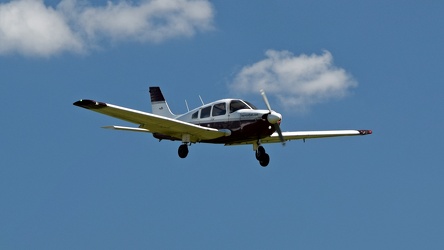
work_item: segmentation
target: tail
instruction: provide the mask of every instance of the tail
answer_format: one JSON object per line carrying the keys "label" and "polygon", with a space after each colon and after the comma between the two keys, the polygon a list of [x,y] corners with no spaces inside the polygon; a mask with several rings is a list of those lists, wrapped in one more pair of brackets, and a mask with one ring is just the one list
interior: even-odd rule
{"label": "tail", "polygon": [[150,87],[149,90],[151,98],[152,112],[153,114],[162,116],[170,118],[175,118],[176,116],[171,111],[160,89],[160,87]]}

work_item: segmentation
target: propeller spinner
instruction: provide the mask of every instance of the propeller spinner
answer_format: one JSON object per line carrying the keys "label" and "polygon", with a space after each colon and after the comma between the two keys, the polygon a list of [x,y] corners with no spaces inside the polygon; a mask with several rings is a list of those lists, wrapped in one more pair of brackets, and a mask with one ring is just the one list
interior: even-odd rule
{"label": "propeller spinner", "polygon": [[282,119],[282,115],[272,110],[267,97],[264,90],[262,88],[260,91],[266,105],[269,111],[269,114],[267,114],[267,121],[271,124],[273,124],[275,129],[279,136],[281,142],[284,147],[285,145],[285,140],[282,134],[282,132],[280,128],[280,123]]}

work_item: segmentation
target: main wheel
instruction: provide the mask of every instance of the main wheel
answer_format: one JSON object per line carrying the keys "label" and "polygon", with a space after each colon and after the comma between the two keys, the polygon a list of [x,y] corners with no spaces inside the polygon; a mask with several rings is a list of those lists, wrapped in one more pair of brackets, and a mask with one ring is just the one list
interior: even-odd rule
{"label": "main wheel", "polygon": [[264,167],[268,166],[269,162],[270,162],[270,158],[268,154],[264,153],[266,154],[264,154],[260,157],[259,162],[262,167]]}
{"label": "main wheel", "polygon": [[188,154],[189,150],[188,149],[188,145],[186,144],[182,144],[178,149],[178,154],[180,158],[186,158]]}
{"label": "main wheel", "polygon": [[261,157],[266,154],[264,147],[260,146],[259,146],[256,151],[255,155],[257,160],[260,161]]}

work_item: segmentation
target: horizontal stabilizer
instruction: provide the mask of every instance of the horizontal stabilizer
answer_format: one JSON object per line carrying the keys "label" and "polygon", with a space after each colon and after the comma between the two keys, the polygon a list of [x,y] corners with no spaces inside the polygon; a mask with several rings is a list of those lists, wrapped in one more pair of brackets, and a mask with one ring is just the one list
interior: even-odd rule
{"label": "horizontal stabilizer", "polygon": [[130,127],[118,126],[117,126],[104,126],[106,127],[101,127],[107,129],[119,130],[135,132],[149,132],[147,133],[151,132],[147,129],[141,128]]}

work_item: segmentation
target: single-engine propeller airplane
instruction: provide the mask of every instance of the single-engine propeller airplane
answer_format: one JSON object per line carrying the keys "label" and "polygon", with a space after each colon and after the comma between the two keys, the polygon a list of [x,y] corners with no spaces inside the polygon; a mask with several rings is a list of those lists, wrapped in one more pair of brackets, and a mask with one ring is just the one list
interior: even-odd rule
{"label": "single-engine propeller airplane", "polygon": [[178,151],[179,157],[184,158],[189,154],[188,146],[194,143],[212,143],[228,145],[239,145],[252,144],[256,158],[264,168],[269,164],[270,158],[262,145],[266,143],[281,143],[285,146],[285,142],[291,140],[332,137],[364,135],[372,134],[372,130],[346,130],[282,132],[280,126],[282,115],[272,110],[265,93],[262,89],[261,94],[268,110],[257,109],[252,103],[239,99],[224,99],[209,103],[180,115],[176,115],[172,113],[159,87],[149,87],[151,99],[152,113],[135,110],[106,103],[83,99],[73,103],[73,105],[81,107],[135,124],[139,127],[107,126],[102,128],[128,131],[152,133],[155,138],[162,140],[181,141]]}

